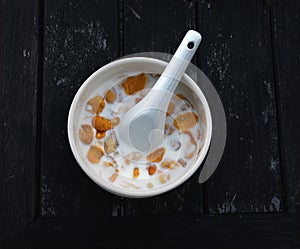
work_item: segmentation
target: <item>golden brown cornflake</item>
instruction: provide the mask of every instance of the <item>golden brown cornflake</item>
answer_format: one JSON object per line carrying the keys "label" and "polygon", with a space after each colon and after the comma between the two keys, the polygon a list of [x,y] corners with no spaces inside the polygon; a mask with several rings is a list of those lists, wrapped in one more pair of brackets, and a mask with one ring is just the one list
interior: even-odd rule
{"label": "golden brown cornflake", "polygon": [[157,168],[156,165],[152,164],[147,167],[148,171],[148,174],[151,175],[155,174]]}
{"label": "golden brown cornflake", "polygon": [[138,75],[129,77],[123,81],[122,86],[123,87],[126,94],[129,95],[133,94],[139,91],[144,89],[146,85],[148,79],[146,74],[144,73]]}
{"label": "golden brown cornflake", "polygon": [[124,181],[124,184],[120,185],[123,187],[127,188],[131,187],[136,189],[140,189],[140,186],[137,185],[129,182]]}
{"label": "golden brown cornflake", "polygon": [[133,161],[140,161],[143,157],[143,155],[139,152],[136,151],[134,152],[129,153],[126,157],[126,160],[129,160],[130,163],[131,159]]}
{"label": "golden brown cornflake", "polygon": [[193,112],[184,112],[186,113],[179,114],[174,120],[174,125],[178,130],[182,131],[186,131],[193,127],[197,124],[198,120],[198,116]]}
{"label": "golden brown cornflake", "polygon": [[102,163],[104,164],[104,165],[109,167],[113,167],[115,165],[111,162],[106,161]]}
{"label": "golden brown cornflake", "polygon": [[82,125],[81,126],[81,127],[79,131],[79,137],[81,141],[85,144],[89,144],[91,143],[93,139],[94,133],[92,126],[88,124],[84,124]]}
{"label": "golden brown cornflake", "polygon": [[171,166],[168,161],[162,161],[160,164],[162,168],[170,168]]}
{"label": "golden brown cornflake", "polygon": [[171,149],[174,151],[178,151],[181,147],[181,142],[175,139],[171,139],[170,141],[169,139],[169,144]]}
{"label": "golden brown cornflake", "polygon": [[166,181],[164,174],[160,174],[159,177],[159,179],[160,183],[164,184]]}
{"label": "golden brown cornflake", "polygon": [[135,102],[136,104],[142,100],[142,98],[139,98],[139,97],[135,99]]}
{"label": "golden brown cornflake", "polygon": [[201,136],[201,134],[200,129],[197,129],[197,139],[200,140]]}
{"label": "golden brown cornflake", "polygon": [[107,155],[107,159],[108,157],[110,161],[115,165],[117,164],[117,162],[113,156],[109,155]]}
{"label": "golden brown cornflake", "polygon": [[162,161],[160,164],[162,168],[174,169],[174,168],[178,167],[178,165],[175,161],[171,160],[172,161]]}
{"label": "golden brown cornflake", "polygon": [[171,135],[172,135],[173,131],[174,133],[174,128],[169,124],[165,124],[164,134],[168,136]]}
{"label": "golden brown cornflake", "polygon": [[153,184],[152,183],[148,183],[147,186],[149,189],[153,188]]}
{"label": "golden brown cornflake", "polygon": [[112,126],[111,121],[101,116],[95,116],[92,121],[92,124],[95,129],[97,129],[97,131],[101,131],[102,132],[112,129]]}
{"label": "golden brown cornflake", "polygon": [[93,164],[99,163],[101,159],[104,154],[103,150],[100,146],[96,145],[92,145],[89,150],[87,154],[87,157],[89,161]]}
{"label": "golden brown cornflake", "polygon": [[106,131],[99,131],[97,130],[96,134],[96,138],[99,139],[101,139],[105,137],[106,133]]}
{"label": "golden brown cornflake", "polygon": [[111,119],[111,123],[113,127],[117,126],[119,124],[120,120],[120,118],[118,117],[114,117]]}
{"label": "golden brown cornflake", "polygon": [[114,89],[109,89],[111,90],[108,90],[105,96],[105,98],[108,103],[113,103],[116,99],[116,93]]}
{"label": "golden brown cornflake", "polygon": [[182,167],[186,167],[187,163],[184,159],[179,159],[178,162]]}
{"label": "golden brown cornflake", "polygon": [[160,162],[162,159],[166,150],[166,148],[162,147],[163,148],[159,148],[147,155],[147,157],[146,157],[148,162]]}
{"label": "golden brown cornflake", "polygon": [[114,132],[111,132],[109,136],[107,136],[104,142],[104,148],[106,153],[109,154],[115,151],[118,145],[117,139]]}
{"label": "golden brown cornflake", "polygon": [[138,177],[140,173],[139,172],[139,168],[137,167],[135,167],[133,173],[133,177],[136,178]]}
{"label": "golden brown cornflake", "polygon": [[91,110],[92,113],[98,114],[102,111],[105,106],[105,104],[104,100],[101,96],[97,96],[95,97],[90,99],[87,103],[87,104],[91,106],[92,109]]}
{"label": "golden brown cornflake", "polygon": [[167,110],[167,116],[172,115],[174,112],[175,108],[175,104],[172,102],[170,102]]}
{"label": "golden brown cornflake", "polygon": [[183,94],[177,93],[179,94],[176,94],[177,97],[187,102],[188,102],[188,103],[194,110],[194,107],[190,100],[186,98]]}
{"label": "golden brown cornflake", "polygon": [[184,131],[184,133],[188,135],[190,137],[190,141],[193,145],[197,146],[197,143],[191,131]]}
{"label": "golden brown cornflake", "polygon": [[110,182],[114,182],[117,178],[118,176],[118,172],[114,172],[116,173],[113,173],[111,177],[109,178]]}
{"label": "golden brown cornflake", "polygon": [[194,150],[190,153],[186,155],[185,154],[185,158],[190,159],[193,157],[196,152],[197,148],[197,143],[193,136],[192,132],[190,131],[184,131],[184,133],[188,135],[190,137],[190,141],[193,146],[194,144]]}

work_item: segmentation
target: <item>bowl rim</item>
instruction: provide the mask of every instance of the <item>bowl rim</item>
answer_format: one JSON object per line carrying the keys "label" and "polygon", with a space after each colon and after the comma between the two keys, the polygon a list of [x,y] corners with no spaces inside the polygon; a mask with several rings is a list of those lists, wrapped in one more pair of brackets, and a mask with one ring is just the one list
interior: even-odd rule
{"label": "bowl rim", "polygon": [[144,190],[139,192],[135,191],[134,192],[129,189],[122,188],[116,185],[110,184],[100,177],[95,174],[95,172],[87,167],[77,151],[75,143],[73,127],[73,120],[76,109],[76,106],[82,94],[89,84],[93,81],[96,76],[100,75],[106,71],[111,70],[115,67],[119,67],[125,64],[132,63],[141,63],[145,62],[159,64],[159,66],[166,67],[167,62],[157,59],[146,57],[132,57],[128,58],[122,58],[111,62],[101,67],[88,77],[80,87],[72,101],[68,115],[67,130],[69,143],[73,154],[77,162],[83,171],[99,186],[109,192],[126,197],[130,197],[137,198],[155,196],[164,193],[177,187],[190,178],[201,165],[208,151],[210,145],[212,133],[212,121],[210,109],[206,99],[200,88],[191,77],[186,74],[183,76],[181,81],[189,87],[201,100],[206,117],[207,124],[206,131],[206,137],[200,152],[192,165],[181,177],[169,184],[163,185],[158,189],[154,189]]}

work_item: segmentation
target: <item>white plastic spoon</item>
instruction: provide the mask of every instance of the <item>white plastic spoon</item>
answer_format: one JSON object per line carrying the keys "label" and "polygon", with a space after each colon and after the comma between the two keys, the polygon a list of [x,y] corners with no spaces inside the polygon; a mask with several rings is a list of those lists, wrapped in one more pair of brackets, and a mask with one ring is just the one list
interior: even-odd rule
{"label": "white plastic spoon", "polygon": [[163,141],[163,135],[167,109],[174,92],[186,69],[201,41],[201,35],[197,32],[193,30],[189,30],[186,34],[176,52],[164,71],[148,94],[137,104],[127,112],[125,113],[116,129],[117,136],[119,144],[123,151],[129,152],[138,151],[143,153],[147,153],[152,150],[161,145]]}

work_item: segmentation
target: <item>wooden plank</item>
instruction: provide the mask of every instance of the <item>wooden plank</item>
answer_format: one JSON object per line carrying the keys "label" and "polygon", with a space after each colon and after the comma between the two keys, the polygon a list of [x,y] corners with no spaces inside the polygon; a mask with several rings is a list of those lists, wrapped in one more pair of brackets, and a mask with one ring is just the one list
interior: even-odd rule
{"label": "wooden plank", "polygon": [[201,63],[203,71],[211,80],[219,93],[224,106],[227,118],[227,144],[220,165],[214,174],[206,184],[208,204],[207,211],[211,213],[258,212],[279,212],[283,210],[280,166],[279,162],[278,139],[276,117],[276,110],[272,64],[270,29],[269,16],[266,8],[259,2],[252,1],[246,3],[242,1],[212,2],[203,0],[199,6],[199,23],[203,38],[201,49]]}
{"label": "wooden plank", "polygon": [[0,6],[0,84],[0,156],[1,160],[0,165],[1,169],[0,180],[0,248],[3,240],[19,231],[24,227],[32,220],[34,213],[34,198],[35,194],[34,187],[35,172],[36,116],[37,86],[38,44],[38,2],[36,1],[30,4],[24,2],[12,1],[1,1]]}
{"label": "wooden plank", "polygon": [[118,54],[118,22],[117,18],[118,8],[116,1],[87,1],[79,2],[74,0],[68,1],[57,0],[45,2],[45,44],[44,67],[43,105],[42,148],[41,191],[41,216],[59,216],[92,215],[96,216],[117,215],[120,199],[100,188],[88,178],[75,161],[69,146],[67,135],[67,118],[70,105],[77,90],[90,74],[100,67],[116,58]]}
{"label": "wooden plank", "polygon": [[[164,52],[169,54],[173,54],[187,30],[195,26],[194,17],[195,6],[192,2],[174,1],[140,1],[126,0],[124,3],[124,53],[128,54],[140,52]],[[173,191],[159,196],[145,199],[125,199],[125,215],[151,215],[187,213],[197,212],[201,212],[202,208],[202,187],[197,182],[197,178],[200,172],[196,172],[194,176],[184,184]]]}
{"label": "wooden plank", "polygon": [[299,44],[300,34],[300,2],[295,2],[289,5],[282,4],[271,9],[272,18],[274,53],[274,58],[276,73],[276,85],[278,100],[279,122],[281,142],[281,147],[285,189],[288,206],[288,210],[293,212],[300,211],[300,172],[299,168],[300,154],[300,133],[299,129],[300,125],[300,119],[299,112],[300,100],[298,96],[300,89],[299,83],[300,77],[300,48]]}
{"label": "wooden plank", "polygon": [[243,215],[233,216],[229,215],[223,216],[201,216],[197,217],[187,216],[132,217],[122,217],[103,219],[41,219],[34,223],[17,238],[12,243],[10,248],[120,248],[193,248],[197,247],[214,249],[212,248],[256,248],[267,249],[300,248],[300,219],[293,216],[283,215],[272,216],[268,215],[260,216],[256,214],[255,216]]}

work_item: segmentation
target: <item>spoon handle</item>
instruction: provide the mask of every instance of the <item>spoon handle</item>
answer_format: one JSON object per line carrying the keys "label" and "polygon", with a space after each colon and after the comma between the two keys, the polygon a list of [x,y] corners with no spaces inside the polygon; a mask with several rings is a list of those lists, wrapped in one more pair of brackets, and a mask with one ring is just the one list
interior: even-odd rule
{"label": "spoon handle", "polygon": [[184,73],[187,67],[195,53],[201,41],[201,35],[197,32],[193,30],[189,30],[186,34],[178,48],[175,53],[170,62],[162,74],[153,88],[159,90],[168,91],[172,93],[176,88]]}

